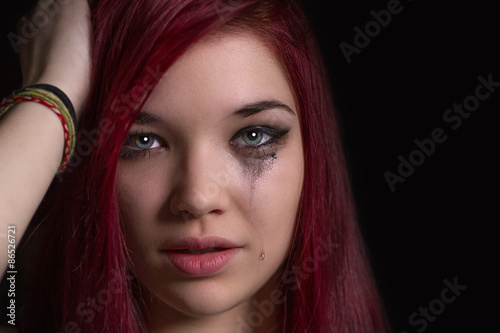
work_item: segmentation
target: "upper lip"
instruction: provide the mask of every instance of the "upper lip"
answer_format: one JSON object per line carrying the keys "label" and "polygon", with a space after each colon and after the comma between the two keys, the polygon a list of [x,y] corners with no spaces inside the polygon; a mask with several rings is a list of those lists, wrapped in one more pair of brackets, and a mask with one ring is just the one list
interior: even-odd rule
{"label": "upper lip", "polygon": [[242,247],[237,245],[233,242],[225,238],[217,236],[208,236],[201,238],[193,237],[189,237],[167,244],[163,249],[164,251],[171,250],[199,250],[215,248],[233,248]]}

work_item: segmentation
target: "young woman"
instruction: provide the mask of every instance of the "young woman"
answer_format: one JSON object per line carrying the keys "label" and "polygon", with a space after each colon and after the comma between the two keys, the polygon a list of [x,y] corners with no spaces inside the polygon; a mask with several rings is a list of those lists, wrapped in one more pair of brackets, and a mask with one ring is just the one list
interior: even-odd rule
{"label": "young woman", "polygon": [[[102,0],[92,4],[93,41],[91,57],[88,9],[84,0],[62,2],[55,20],[34,41],[31,52],[24,52],[24,84],[43,83],[59,87],[73,103],[79,120],[78,137],[71,160],[56,177],[32,223],[41,226],[43,237],[36,277],[23,319],[23,330],[32,332],[389,332],[366,258],[356,222],[333,106],[321,58],[304,15],[295,0],[194,1],[140,0],[130,1]],[[25,126],[33,111],[40,118],[46,106],[21,101],[2,118],[2,132]],[[59,149],[43,149],[39,167],[54,175]],[[19,192],[36,191],[42,195],[51,179],[45,174],[43,183],[25,185]],[[56,121],[44,121],[55,133],[45,145],[60,147]],[[27,219],[9,207],[10,221]],[[40,194],[31,196],[32,207],[38,205]]]}

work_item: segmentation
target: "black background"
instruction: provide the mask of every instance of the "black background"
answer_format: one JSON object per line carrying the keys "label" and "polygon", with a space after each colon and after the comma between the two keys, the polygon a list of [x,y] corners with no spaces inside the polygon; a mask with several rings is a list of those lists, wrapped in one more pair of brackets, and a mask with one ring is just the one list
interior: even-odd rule
{"label": "black background", "polygon": [[[476,77],[492,75],[494,81],[500,82],[499,23],[498,12],[485,2],[401,0],[402,12],[392,16],[391,22],[358,54],[354,54],[349,65],[338,46],[342,41],[353,45],[356,25],[363,31],[367,23],[374,20],[370,12],[387,9],[389,1],[331,1],[329,10],[323,1],[305,1],[322,47],[333,83],[333,91],[342,120],[344,137],[360,219],[370,251],[377,279],[395,332],[486,332],[499,330],[494,316],[498,311],[497,265],[495,227],[499,215],[492,209],[497,198],[495,161],[498,125],[493,119],[493,114],[499,111],[500,91],[496,91],[454,131],[443,119],[444,112],[474,93],[479,81]],[[391,191],[384,177],[386,171],[397,173],[399,154],[406,158],[417,148],[413,140],[429,139],[434,128],[442,128],[448,137],[404,182],[395,185],[395,192]],[[451,282],[456,278],[460,285],[467,285],[467,289],[427,326],[409,324],[409,317],[441,296],[445,278]]]}
{"label": "black background", "polygon": [[[342,42],[354,45],[354,26],[364,30],[366,24],[374,19],[370,12],[386,9],[389,1],[316,1],[304,1],[323,51],[342,124],[342,132],[361,224],[367,242],[377,281],[395,332],[482,332],[497,331],[496,315],[498,308],[496,228],[499,218],[493,208],[498,197],[496,183],[497,129],[498,125],[493,116],[499,110],[500,88],[487,99],[455,130],[442,120],[445,111],[474,93],[480,75],[486,78],[491,74],[494,81],[500,82],[499,59],[499,19],[492,2],[401,0],[402,12],[391,16],[391,20],[348,64],[338,45]],[[3,10],[0,22],[2,29],[0,36],[0,91],[4,96],[20,85],[17,60],[6,34],[15,29],[15,24],[29,1],[18,1],[8,10]],[[403,183],[397,183],[392,193],[383,175],[387,171],[397,173],[399,154],[406,158],[417,148],[413,140],[429,139],[434,128],[443,128],[447,137]],[[408,320],[411,314],[441,297],[445,279],[468,287],[426,327],[411,325]]]}

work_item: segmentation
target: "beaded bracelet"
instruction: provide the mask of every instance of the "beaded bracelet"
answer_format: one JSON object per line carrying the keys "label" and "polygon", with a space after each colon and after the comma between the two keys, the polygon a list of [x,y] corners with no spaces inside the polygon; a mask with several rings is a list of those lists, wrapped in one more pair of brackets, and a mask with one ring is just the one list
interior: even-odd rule
{"label": "beaded bracelet", "polygon": [[70,159],[75,149],[76,131],[76,116],[72,105],[69,99],[61,90],[54,86],[46,84],[34,84],[15,91],[8,97],[3,99],[0,105],[0,118],[16,104],[23,101],[27,101],[36,102],[49,108],[60,118],[63,126],[65,142],[62,161],[58,170],[58,174],[63,171]]}

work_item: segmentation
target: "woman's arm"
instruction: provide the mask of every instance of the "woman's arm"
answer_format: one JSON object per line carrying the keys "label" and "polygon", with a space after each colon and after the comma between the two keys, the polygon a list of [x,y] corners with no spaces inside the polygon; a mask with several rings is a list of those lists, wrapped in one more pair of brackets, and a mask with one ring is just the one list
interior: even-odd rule
{"label": "woman's arm", "polygon": [[0,154],[1,158],[0,169],[0,233],[1,237],[0,268],[3,274],[7,264],[7,256],[8,226],[15,226],[14,243],[19,244],[20,239],[50,184],[59,166],[63,151],[63,131],[60,120],[49,110],[44,106],[34,103],[23,102],[17,105],[0,120]]}
{"label": "woman's arm", "polygon": [[[7,112],[0,120],[0,274],[4,274],[7,264],[8,226],[15,226],[15,240],[18,245],[33,215],[45,194],[60,165],[64,149],[64,140],[63,129],[60,119],[48,108],[35,102],[20,102]],[[90,87],[91,46],[91,31],[90,12],[87,0],[71,0],[58,3],[54,9],[55,15],[25,44],[20,45],[20,56],[23,79],[23,86],[39,83],[51,84],[62,90],[71,100],[78,119],[83,109]],[[28,16],[32,17],[42,9],[36,5]]]}

